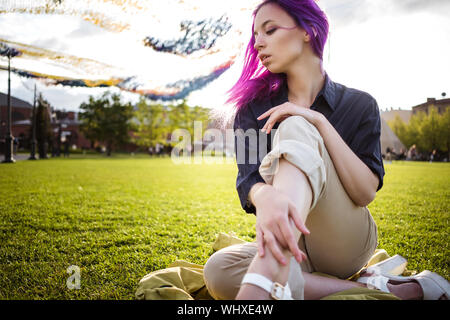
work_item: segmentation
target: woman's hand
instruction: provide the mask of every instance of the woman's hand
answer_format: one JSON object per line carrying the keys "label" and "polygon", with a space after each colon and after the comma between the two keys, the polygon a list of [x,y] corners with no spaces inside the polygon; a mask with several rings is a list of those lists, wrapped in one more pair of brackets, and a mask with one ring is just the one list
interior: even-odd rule
{"label": "woman's hand", "polygon": [[260,120],[270,116],[261,130],[269,134],[272,128],[276,122],[281,122],[287,118],[291,116],[296,115],[302,116],[311,123],[317,127],[318,125],[324,118],[323,114],[305,107],[299,106],[290,102],[286,102],[282,104],[272,108],[260,115],[257,119]]}
{"label": "woman's hand", "polygon": [[259,255],[262,257],[265,253],[265,246],[266,244],[278,262],[283,265],[287,264],[286,258],[282,251],[288,249],[299,263],[307,258],[305,254],[298,247],[298,239],[296,239],[293,231],[295,227],[301,232],[305,234],[310,233],[302,221],[298,212],[295,207],[294,203],[290,200],[288,196],[280,192],[270,185],[264,185],[255,192],[253,200],[257,211],[256,216],[256,235]]}

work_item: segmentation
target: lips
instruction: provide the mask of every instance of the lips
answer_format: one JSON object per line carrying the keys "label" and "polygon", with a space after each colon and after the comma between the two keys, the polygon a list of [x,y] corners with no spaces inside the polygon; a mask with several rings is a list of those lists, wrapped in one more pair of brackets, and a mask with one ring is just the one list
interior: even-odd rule
{"label": "lips", "polygon": [[267,59],[272,56],[265,54],[259,54],[258,56],[262,63],[264,63],[266,59]]}

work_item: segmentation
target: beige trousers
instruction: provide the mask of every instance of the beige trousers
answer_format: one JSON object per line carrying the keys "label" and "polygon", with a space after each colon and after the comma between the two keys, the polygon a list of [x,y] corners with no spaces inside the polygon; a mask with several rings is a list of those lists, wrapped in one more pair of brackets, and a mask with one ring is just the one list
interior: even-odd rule
{"label": "beige trousers", "polygon": [[[377,246],[377,228],[368,208],[356,206],[349,197],[340,181],[332,161],[317,128],[301,116],[291,116],[282,122],[275,133],[272,150],[263,158],[259,170],[261,175],[267,184],[272,184],[273,178],[277,171],[279,159],[283,157],[302,171],[308,179],[313,193],[311,208],[306,220],[306,225],[310,232],[307,236],[301,235],[299,242],[299,248],[307,255],[308,259],[300,264],[291,257],[288,281],[294,299],[303,299],[304,279],[301,272],[319,272],[345,279],[357,272],[364,266],[372,255]],[[235,298],[239,290],[241,282],[251,262],[257,253],[256,243],[246,243],[231,246],[218,251],[211,256],[205,265],[204,272],[205,283],[211,295],[216,299],[230,300]]]}

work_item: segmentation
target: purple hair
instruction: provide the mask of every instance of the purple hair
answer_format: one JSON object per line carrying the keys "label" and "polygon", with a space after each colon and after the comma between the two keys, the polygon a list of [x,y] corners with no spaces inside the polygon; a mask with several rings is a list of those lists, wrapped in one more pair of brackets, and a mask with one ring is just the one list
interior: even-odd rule
{"label": "purple hair", "polygon": [[[252,36],[246,50],[243,70],[239,79],[233,87],[227,92],[229,96],[227,103],[235,103],[237,111],[252,101],[271,97],[278,92],[287,79],[285,73],[276,74],[269,71],[259,62],[257,50],[254,49],[255,39],[253,35]],[[253,13],[253,18],[252,31],[254,28],[254,20],[257,13],[262,6],[271,3],[276,4],[294,19],[298,27],[302,28],[310,35],[312,48],[315,54],[323,61],[323,50],[327,39],[329,26],[327,18],[325,14],[319,7],[314,0],[265,0],[257,7]],[[317,31],[317,35],[315,36],[311,26]]]}

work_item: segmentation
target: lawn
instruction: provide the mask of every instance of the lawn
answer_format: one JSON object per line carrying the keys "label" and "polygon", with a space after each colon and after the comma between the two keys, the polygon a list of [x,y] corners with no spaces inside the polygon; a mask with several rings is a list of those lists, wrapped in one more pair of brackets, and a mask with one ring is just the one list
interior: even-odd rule
{"label": "lawn", "polygon": [[[98,157],[78,155],[65,158],[34,161],[19,161],[14,164],[0,164],[0,299],[133,299],[139,280],[149,272],[166,267],[178,258],[203,265],[212,253],[211,245],[219,232],[234,232],[238,237],[250,241],[255,237],[254,227],[255,217],[247,214],[241,209],[235,188],[236,164],[175,164],[168,158],[150,158],[144,155],[130,156]],[[401,254],[409,260],[408,268],[417,270],[430,269],[450,278],[448,237],[450,217],[450,163],[395,162],[385,165],[386,173],[384,186],[369,207],[378,225],[380,248],[386,249],[389,254]],[[81,268],[80,290],[69,290],[66,284],[69,274],[67,268],[73,265]]]}

